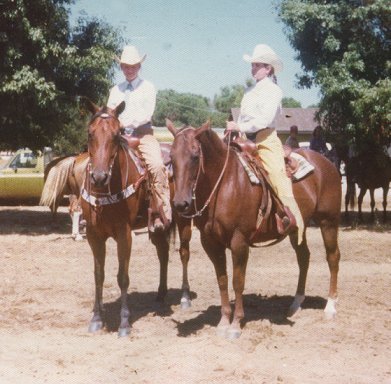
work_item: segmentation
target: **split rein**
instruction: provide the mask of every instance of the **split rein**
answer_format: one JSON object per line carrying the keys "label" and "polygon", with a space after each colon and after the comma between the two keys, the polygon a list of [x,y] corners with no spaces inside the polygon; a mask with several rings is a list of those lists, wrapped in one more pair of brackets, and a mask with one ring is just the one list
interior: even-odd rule
{"label": "split rein", "polygon": [[[209,206],[210,202],[218,187],[221,181],[227,167],[229,156],[230,150],[231,134],[227,131],[224,138],[228,136],[227,148],[227,152],[223,168],[208,198],[205,202],[202,208],[199,211],[197,207],[196,196],[196,190],[201,171],[205,173],[203,164],[204,160],[201,144],[199,142],[200,158],[199,165],[196,178],[192,190],[192,200],[194,201],[194,205],[195,213],[191,215],[180,214],[182,217],[187,218],[193,219],[193,218],[202,216],[205,209]],[[188,129],[194,129],[189,127],[177,133],[177,135],[182,133]]]}

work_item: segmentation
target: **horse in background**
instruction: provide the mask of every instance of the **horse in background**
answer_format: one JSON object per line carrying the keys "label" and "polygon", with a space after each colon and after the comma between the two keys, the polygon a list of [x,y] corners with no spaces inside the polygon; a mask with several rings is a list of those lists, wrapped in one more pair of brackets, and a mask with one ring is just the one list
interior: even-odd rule
{"label": "horse in background", "polygon": [[347,162],[345,170],[346,176],[346,183],[347,187],[345,197],[345,216],[349,219],[349,207],[354,210],[356,192],[355,187],[356,183],[360,190],[358,197],[358,217],[361,222],[363,220],[362,213],[362,204],[365,194],[369,189],[370,195],[371,220],[375,220],[375,198],[374,193],[377,188],[382,188],[383,192],[383,199],[382,204],[383,208],[383,212],[382,216],[383,222],[387,222],[387,200],[390,182],[391,182],[391,159],[385,154],[378,152],[364,152],[357,156],[350,158]]}
{"label": "horse in background", "polygon": [[54,217],[64,195],[69,195],[69,212],[72,219],[72,236],[77,240],[83,240],[80,234],[79,225],[81,211],[80,202],[80,194],[85,175],[85,171],[88,161],[88,153],[80,153],[82,154],[66,156],[55,159],[47,165],[45,169],[44,178],[45,181],[40,200],[39,205],[44,206],[48,206]]}
{"label": "horse in background", "polygon": [[[200,231],[202,246],[214,265],[221,297],[221,319],[217,328],[218,333],[230,338],[240,337],[241,331],[241,322],[244,317],[243,302],[243,294],[249,247],[261,242],[280,238],[276,222],[268,222],[265,231],[257,232],[259,219],[266,216],[270,205],[267,201],[271,193],[264,178],[259,185],[253,184],[233,148],[226,145],[210,127],[209,122],[198,128],[188,127],[177,129],[168,119],[166,125],[174,137],[171,152],[175,187],[174,206],[178,213],[186,217],[194,217],[194,222]],[[340,255],[338,244],[338,233],[341,205],[341,185],[339,173],[334,165],[319,153],[308,150],[298,150],[315,168],[313,172],[301,180],[293,184],[294,195],[298,203],[305,225],[312,219],[319,225],[323,237],[330,274],[329,294],[325,312],[326,316],[332,318],[336,315],[337,283]],[[289,309],[288,316],[294,315],[299,309],[305,297],[305,287],[310,255],[305,234],[302,243],[298,243],[297,231],[290,234],[290,241],[296,253],[300,271],[295,298]],[[232,311],[228,294],[228,281],[226,255],[226,248],[231,249],[233,268],[233,288],[235,292],[235,304],[232,323],[231,319]],[[273,217],[275,211],[272,207],[268,217]],[[261,212],[260,207],[266,208]]]}
{"label": "horse in background", "polygon": [[[131,327],[129,322],[130,314],[128,303],[127,292],[129,284],[129,275],[128,271],[132,244],[132,230],[147,227],[149,218],[148,209],[151,195],[147,172],[139,168],[130,153],[127,140],[122,136],[118,116],[123,110],[126,103],[122,102],[115,110],[106,107],[100,108],[87,99],[85,104],[93,116],[88,126],[88,149],[89,157],[81,201],[83,216],[87,223],[86,228],[87,239],[94,257],[95,301],[93,309],[93,315],[89,327],[89,332],[95,332],[103,328],[105,322],[104,315],[103,294],[104,270],[106,254],[106,242],[109,237],[113,238],[117,244],[117,253],[119,265],[117,279],[121,291],[120,302],[120,323],[118,333],[119,337],[129,335]],[[167,275],[170,239],[168,235],[174,233],[175,228],[173,224],[168,230],[159,230],[149,231],[149,237],[156,248],[160,266],[160,280],[158,289],[157,300],[162,302],[167,294]],[[183,266],[183,289],[181,301],[181,306],[190,294],[187,280],[188,246],[191,234],[191,220],[178,217],[177,224],[181,245],[181,258]]]}

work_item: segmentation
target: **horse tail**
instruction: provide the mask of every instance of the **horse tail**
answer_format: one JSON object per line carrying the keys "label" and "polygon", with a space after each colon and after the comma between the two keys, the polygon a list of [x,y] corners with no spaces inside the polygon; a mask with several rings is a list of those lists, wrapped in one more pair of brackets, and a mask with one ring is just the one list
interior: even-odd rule
{"label": "horse tail", "polygon": [[39,205],[43,206],[47,206],[55,213],[58,205],[59,199],[65,191],[67,184],[69,176],[72,172],[73,164],[75,160],[74,156],[70,156],[65,158],[60,161],[54,166],[49,170],[43,189],[40,200]]}

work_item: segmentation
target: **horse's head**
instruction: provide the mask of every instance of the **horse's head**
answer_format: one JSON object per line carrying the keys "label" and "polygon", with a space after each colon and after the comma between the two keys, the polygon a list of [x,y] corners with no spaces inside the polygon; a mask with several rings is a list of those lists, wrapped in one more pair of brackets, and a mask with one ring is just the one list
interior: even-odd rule
{"label": "horse's head", "polygon": [[118,117],[125,107],[125,102],[120,103],[114,110],[107,107],[99,107],[87,99],[86,104],[89,110],[93,115],[88,126],[88,149],[90,160],[90,170],[91,182],[97,187],[102,187],[108,184],[110,178],[111,170],[116,155],[118,151],[121,139],[120,124]]}
{"label": "horse's head", "polygon": [[173,168],[175,192],[173,202],[175,208],[179,213],[187,214],[192,208],[192,200],[193,194],[203,163],[201,145],[199,141],[199,135],[205,131],[210,129],[209,121],[197,129],[189,126],[181,129],[175,128],[172,122],[167,119],[166,122],[167,127],[174,137],[174,141],[171,148],[171,159]]}

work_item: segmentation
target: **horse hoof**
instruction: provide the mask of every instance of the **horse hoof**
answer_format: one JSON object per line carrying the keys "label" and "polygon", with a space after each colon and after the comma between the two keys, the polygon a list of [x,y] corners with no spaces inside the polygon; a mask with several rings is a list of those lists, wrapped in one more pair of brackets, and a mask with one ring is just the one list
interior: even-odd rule
{"label": "horse hoof", "polygon": [[190,308],[191,306],[191,300],[187,298],[182,298],[180,303],[182,311],[183,310],[185,310]]}
{"label": "horse hoof", "polygon": [[75,235],[74,240],[77,241],[83,241],[83,237],[79,234],[77,235]]}
{"label": "horse hoof", "polygon": [[339,299],[328,298],[328,300],[326,306],[324,310],[324,315],[326,319],[327,320],[331,320],[335,319],[337,312],[336,307],[338,300]]}
{"label": "horse hoof", "polygon": [[297,315],[301,310],[301,306],[304,301],[305,297],[304,295],[296,295],[293,302],[289,308],[287,315],[288,318]]}
{"label": "horse hoof", "polygon": [[216,333],[217,336],[226,338],[227,337],[227,333],[229,328],[229,326],[217,326]]}
{"label": "horse hoof", "polygon": [[95,321],[90,323],[88,330],[89,333],[95,333],[99,331],[103,328],[103,322],[101,321]]}
{"label": "horse hoof", "polygon": [[118,338],[120,338],[128,336],[130,334],[131,328],[129,327],[125,327],[123,328],[119,328],[118,333]]}
{"label": "horse hoof", "polygon": [[226,335],[227,339],[232,340],[240,338],[241,334],[241,330],[236,328],[229,328]]}

